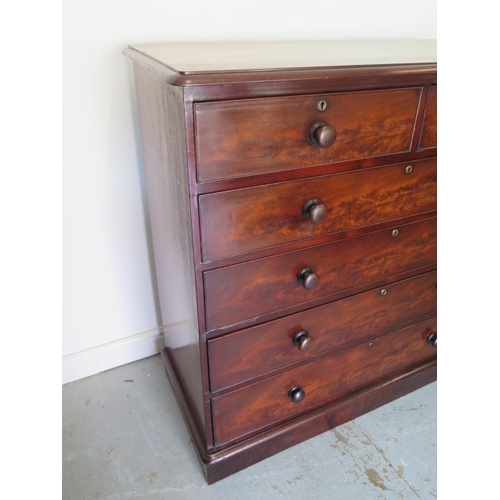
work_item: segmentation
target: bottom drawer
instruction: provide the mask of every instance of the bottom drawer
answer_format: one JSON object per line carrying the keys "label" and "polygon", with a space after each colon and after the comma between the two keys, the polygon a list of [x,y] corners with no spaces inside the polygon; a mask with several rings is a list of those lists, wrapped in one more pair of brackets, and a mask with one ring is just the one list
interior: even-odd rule
{"label": "bottom drawer", "polygon": [[428,341],[429,336],[436,331],[437,323],[435,318],[411,326],[338,353],[334,356],[321,356],[311,362],[289,371],[219,397],[212,399],[213,424],[215,445],[219,445],[252,433],[346,395],[355,390],[427,358],[433,357],[436,353],[435,347]]}

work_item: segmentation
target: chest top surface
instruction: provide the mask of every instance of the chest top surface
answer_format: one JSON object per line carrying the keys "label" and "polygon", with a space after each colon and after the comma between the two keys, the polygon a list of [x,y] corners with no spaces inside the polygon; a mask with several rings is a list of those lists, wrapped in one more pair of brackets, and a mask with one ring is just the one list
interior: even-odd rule
{"label": "chest top surface", "polygon": [[358,41],[333,41],[279,42],[240,42],[234,43],[206,42],[131,45],[128,50],[131,57],[135,51],[136,58],[147,58],[170,69],[180,75],[226,72],[293,69],[398,64],[436,63],[436,40],[408,40],[398,41],[394,40]]}

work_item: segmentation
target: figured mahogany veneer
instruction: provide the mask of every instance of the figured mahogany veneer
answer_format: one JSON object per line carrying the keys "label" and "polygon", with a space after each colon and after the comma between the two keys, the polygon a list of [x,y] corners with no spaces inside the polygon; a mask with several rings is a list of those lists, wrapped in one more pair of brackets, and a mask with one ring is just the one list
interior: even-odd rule
{"label": "figured mahogany veneer", "polygon": [[[203,261],[207,261],[328,234],[399,218],[417,213],[437,210],[436,186],[437,178],[436,158],[339,174],[223,192],[200,196],[199,201]],[[315,224],[304,210],[307,204],[315,201],[324,205],[325,216]]]}
{"label": "figured mahogany veneer", "polygon": [[[210,370],[211,391],[215,392],[304,360],[331,349],[360,340],[420,316],[435,312],[437,297],[437,278],[435,270],[427,273],[361,293],[273,321],[216,338],[208,342],[209,356],[211,361]],[[310,344],[303,352],[293,341],[295,334],[305,331],[310,339]]]}
{"label": "figured mahogany veneer", "polygon": [[419,147],[420,149],[431,148],[436,148],[437,144],[437,86],[430,87],[426,108]]}
{"label": "figured mahogany veneer", "polygon": [[[355,389],[373,382],[384,376],[425,359],[435,357],[435,348],[426,340],[437,328],[435,319],[431,319],[393,333],[382,336],[338,353],[328,354],[301,366],[222,396],[214,398],[213,405],[215,427],[214,432],[216,443],[220,444],[246,434],[258,432],[269,425],[289,418],[303,411],[331,401],[349,393]],[[290,392],[295,388],[300,388],[304,395],[300,401],[292,402]]]}
{"label": "figured mahogany veneer", "polygon": [[[211,330],[247,320],[257,321],[260,315],[287,308],[363,284],[402,273],[411,269],[419,269],[436,264],[436,219],[422,221],[398,226],[328,244],[226,267],[204,273],[206,320],[207,329]],[[299,282],[298,275],[302,269],[311,269],[319,276],[319,283],[312,289],[308,290]]]}
{"label": "figured mahogany veneer", "polygon": [[[420,96],[421,88],[359,92],[237,101],[218,103],[204,103],[195,105],[196,146],[199,181],[268,172],[318,164],[397,153],[409,150]],[[325,123],[336,129],[335,140],[330,147],[320,147],[310,142],[310,127],[317,122]]]}
{"label": "figured mahogany veneer", "polygon": [[133,59],[156,272],[165,343],[162,353],[166,371],[194,443],[208,484],[218,481],[254,463],[386,403],[436,379],[436,274],[437,86],[434,42],[322,42],[210,44],[167,44],[130,47],[124,52]]}

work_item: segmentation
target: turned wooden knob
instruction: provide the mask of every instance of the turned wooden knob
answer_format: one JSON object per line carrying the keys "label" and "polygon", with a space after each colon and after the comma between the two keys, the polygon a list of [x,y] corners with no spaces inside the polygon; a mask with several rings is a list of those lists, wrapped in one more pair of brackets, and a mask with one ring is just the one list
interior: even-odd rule
{"label": "turned wooden knob", "polygon": [[313,338],[309,336],[309,334],[305,329],[296,333],[293,338],[293,344],[296,345],[301,352],[305,352],[309,351],[312,347],[314,342]]}
{"label": "turned wooden knob", "polygon": [[326,206],[318,199],[311,199],[304,205],[303,210],[303,214],[305,218],[309,220],[313,224],[319,224],[323,222],[326,218],[328,214],[328,210]]}
{"label": "turned wooden knob", "polygon": [[302,284],[305,289],[310,290],[314,289],[319,283],[319,276],[310,268],[303,268],[298,274],[298,281]]}
{"label": "turned wooden knob", "polygon": [[333,145],[336,139],[337,133],[334,127],[324,122],[316,122],[309,128],[309,141],[312,145],[317,146],[321,148],[327,148]]}
{"label": "turned wooden knob", "polygon": [[291,389],[288,394],[289,397],[293,403],[299,403],[303,401],[306,395],[305,392],[302,387],[298,386],[296,386]]}
{"label": "turned wooden knob", "polygon": [[428,336],[427,341],[430,345],[436,348],[437,348],[437,332],[433,332]]}

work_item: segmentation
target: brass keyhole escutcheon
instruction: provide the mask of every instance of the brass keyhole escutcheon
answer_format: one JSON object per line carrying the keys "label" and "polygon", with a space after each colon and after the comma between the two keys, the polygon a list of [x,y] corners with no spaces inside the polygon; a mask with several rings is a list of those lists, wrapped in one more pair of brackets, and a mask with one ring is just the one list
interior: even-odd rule
{"label": "brass keyhole escutcheon", "polygon": [[324,100],[320,100],[317,104],[317,109],[320,111],[325,111],[327,107],[327,102]]}
{"label": "brass keyhole escutcheon", "polygon": [[412,172],[413,168],[413,166],[412,165],[408,165],[407,167],[406,165],[405,172],[406,174],[410,174]]}

